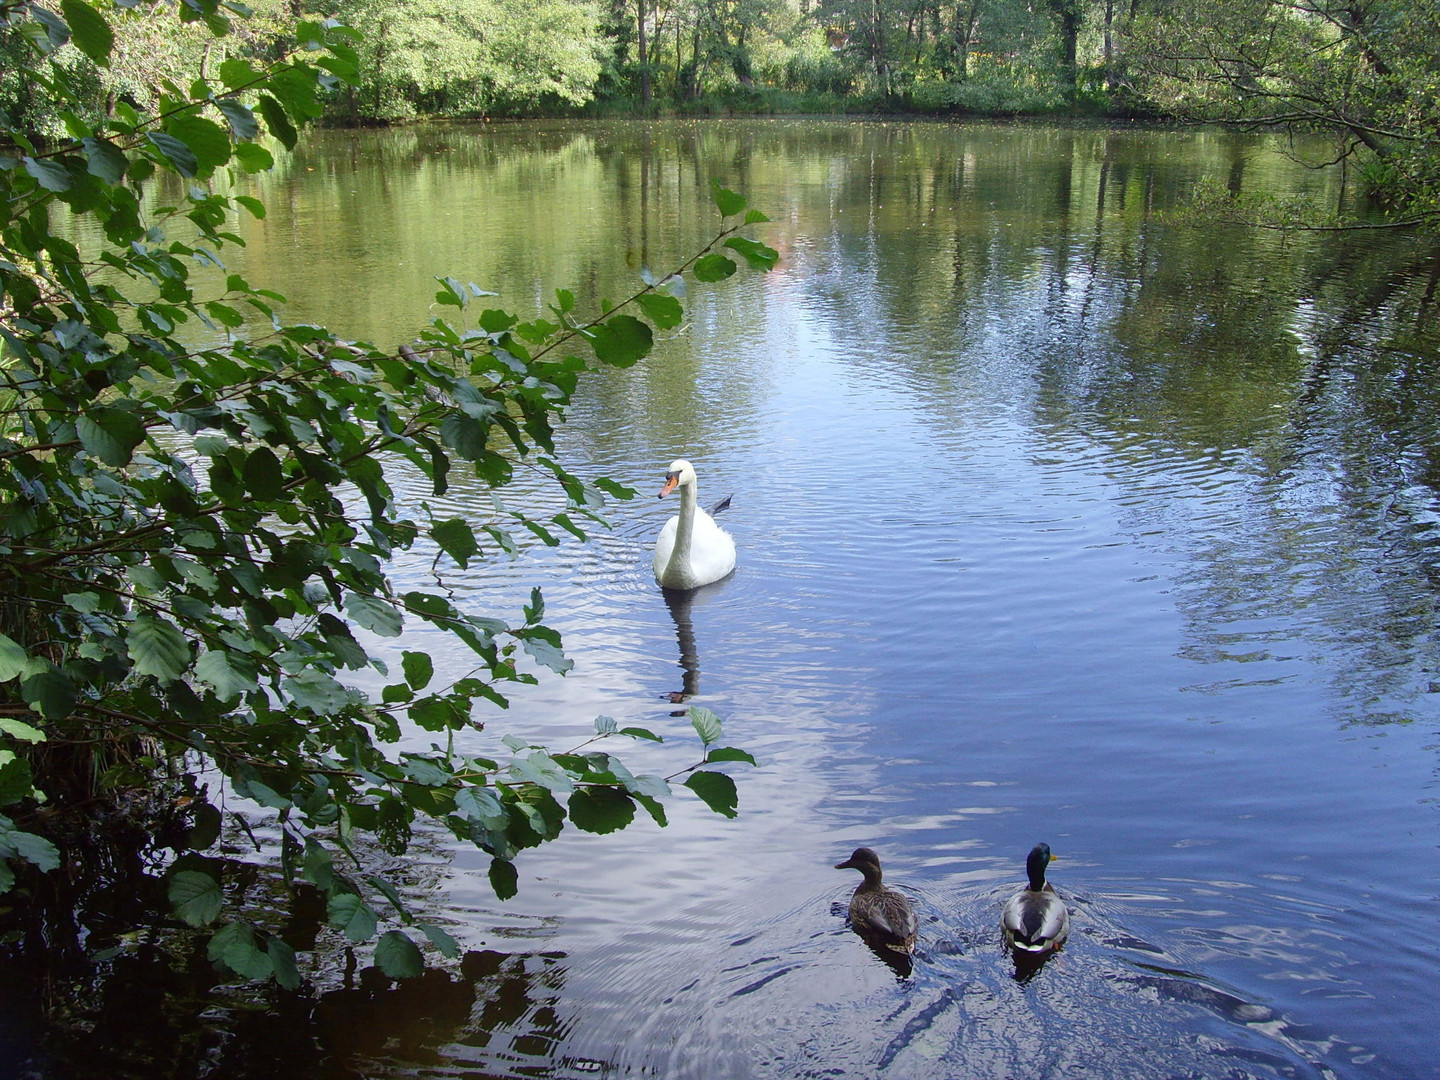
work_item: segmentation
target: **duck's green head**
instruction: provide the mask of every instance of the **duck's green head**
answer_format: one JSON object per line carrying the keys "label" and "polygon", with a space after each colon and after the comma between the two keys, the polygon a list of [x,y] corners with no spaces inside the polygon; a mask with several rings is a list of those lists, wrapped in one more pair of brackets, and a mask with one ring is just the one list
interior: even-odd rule
{"label": "duck's green head", "polygon": [[1044,842],[1036,844],[1027,857],[1026,867],[1030,890],[1038,891],[1044,888],[1046,868],[1052,860],[1051,848]]}

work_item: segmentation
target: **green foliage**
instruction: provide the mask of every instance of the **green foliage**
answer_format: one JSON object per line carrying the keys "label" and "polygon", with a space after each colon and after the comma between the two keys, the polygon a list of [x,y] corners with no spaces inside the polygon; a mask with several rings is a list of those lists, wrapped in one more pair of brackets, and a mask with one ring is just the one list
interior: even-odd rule
{"label": "green foliage", "polygon": [[[566,753],[483,731],[511,686],[533,683],[536,664],[561,673],[570,665],[539,593],[508,619],[462,610],[437,576],[446,558],[464,566],[514,546],[500,525],[462,520],[416,521],[401,514],[387,478],[397,467],[420,473],[440,495],[457,468],[502,488],[522,461],[554,475],[568,505],[545,519],[510,509],[510,522],[551,541],[598,518],[614,481],[576,477],[554,457],[553,434],[582,372],[594,363],[625,367],[649,353],[653,328],[679,324],[685,273],[702,280],[724,245],[761,270],[774,264],[774,251],[737,233],[762,217],[717,184],[716,205],[734,221],[678,272],[587,319],[574,295],[560,289],[551,322],[527,322],[496,308],[463,323],[483,289],[441,278],[454,317],[435,319],[414,343],[392,351],[280,320],[271,294],[222,269],[232,213],[264,214],[255,199],[212,191],[207,182],[269,165],[275,142],[288,147],[359,65],[354,33],[334,22],[301,23],[289,47],[224,60],[183,89],[170,81],[105,116],[89,111],[95,84],[61,54],[78,49],[85,64],[113,69],[136,19],[227,39],[235,9],[212,0],[114,10],[68,0],[59,9],[0,4],[13,52],[69,130],[66,139],[43,144],[11,116],[0,158],[0,586],[6,599],[0,645],[0,892],[62,861],[45,828],[89,812],[97,773],[111,796],[159,788],[161,777],[209,767],[278,821],[282,871],[322,892],[331,929],[353,943],[378,940],[375,963],[394,978],[417,973],[421,954],[411,926],[446,956],[456,948],[444,930],[415,921],[389,881],[360,871],[362,848],[402,854],[421,818],[491,854],[490,881],[502,900],[518,891],[517,857],[565,828],[603,834],[632,824],[638,806],[661,825],[676,777],[718,813],[735,815],[735,784],[713,765],[754,759],[721,747],[719,718],[696,711],[704,754],[668,777],[637,775],[595,743],[659,737],[606,718]],[[165,888],[179,921],[215,930],[208,956],[244,977],[299,984],[293,947],[245,918],[244,900],[227,890],[225,863],[197,854],[220,839],[220,814],[190,776],[183,829],[159,845],[190,852],[170,863]],[[399,590],[385,572],[393,553],[418,547],[435,551],[435,587]],[[394,640],[415,629],[448,635],[471,655],[459,671]],[[163,172],[185,178],[156,211],[145,189]],[[95,222],[83,251],[59,229],[68,214]],[[372,695],[352,675],[369,669],[390,680]],[[420,751],[419,730],[445,737]]]}
{"label": "green foliage", "polygon": [[1440,150],[1435,137],[1440,76],[1440,16],[1434,3],[1388,0],[1359,4],[1320,0],[1178,0],[1137,21],[1129,46],[1139,88],[1164,111],[1187,118],[1326,132],[1335,136],[1335,158],[1355,158],[1367,188],[1417,222],[1440,222]]}
{"label": "green foliage", "polygon": [[532,107],[545,100],[575,104],[587,100],[601,70],[596,6],[586,0],[352,0],[343,4],[310,4],[305,7],[336,15],[359,32],[360,71],[353,100],[356,116],[387,120],[420,114],[486,114]]}

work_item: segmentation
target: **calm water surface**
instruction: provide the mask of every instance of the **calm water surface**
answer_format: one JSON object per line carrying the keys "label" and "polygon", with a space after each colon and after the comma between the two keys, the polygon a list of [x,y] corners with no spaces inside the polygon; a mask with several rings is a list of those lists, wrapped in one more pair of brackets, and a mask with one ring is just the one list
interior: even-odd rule
{"label": "calm water surface", "polygon": [[[442,852],[429,903],[469,949],[489,950],[472,1008],[380,1053],[369,1074],[717,1077],[1436,1077],[1440,822],[1436,810],[1440,468],[1434,250],[1402,236],[1297,238],[1163,217],[1201,178],[1334,204],[1347,197],[1336,172],[1306,170],[1279,141],[1217,133],[787,121],[450,128],[322,137],[263,190],[271,216],[249,226],[245,273],[290,295],[289,315],[389,345],[424,323],[439,273],[475,281],[527,316],[556,284],[614,298],[692,253],[711,231],[710,178],[742,191],[774,220],[755,232],[783,254],[776,272],[691,289],[689,321],[634,370],[600,373],[583,384],[562,444],[573,468],[635,485],[642,497],[610,504],[611,533],[445,574],[475,610],[511,616],[539,584],[576,668],[522,693],[469,751],[508,731],[563,747],[582,741],[598,713],[665,732],[667,743],[626,756],[636,771],[681,768],[699,749],[670,694],[712,707],[761,768],[737,769],[742,813],[728,822],[680,792],[665,831],[647,820],[609,838],[573,835],[520,858],[520,895],[501,905],[487,889],[483,852]],[[739,570],[684,605],[668,606],[649,573],[649,542],[675,506],[653,499],[671,458],[696,462],[703,500],[732,492]],[[1037,839],[1057,852],[1051,878],[1074,911],[1071,945],[1033,978],[1021,981],[998,945],[998,909]],[[923,916],[915,971],[900,979],[847,930],[840,907],[858,880],[829,867],[864,843]],[[493,513],[484,491],[458,482],[443,499],[400,477],[406,498],[483,521]],[[431,553],[396,569],[404,582],[428,579]]]}

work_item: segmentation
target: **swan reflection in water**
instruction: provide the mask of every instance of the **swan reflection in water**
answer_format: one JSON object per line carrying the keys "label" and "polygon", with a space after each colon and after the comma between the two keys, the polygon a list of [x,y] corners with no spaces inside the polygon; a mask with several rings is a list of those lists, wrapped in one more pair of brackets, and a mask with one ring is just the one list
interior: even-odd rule
{"label": "swan reflection in water", "polygon": [[703,604],[719,594],[722,585],[718,584],[694,589],[661,589],[664,600],[675,624],[679,656],[679,666],[682,670],[682,683],[680,691],[670,691],[666,697],[671,702],[679,705],[700,692],[700,667],[692,612],[696,603]]}

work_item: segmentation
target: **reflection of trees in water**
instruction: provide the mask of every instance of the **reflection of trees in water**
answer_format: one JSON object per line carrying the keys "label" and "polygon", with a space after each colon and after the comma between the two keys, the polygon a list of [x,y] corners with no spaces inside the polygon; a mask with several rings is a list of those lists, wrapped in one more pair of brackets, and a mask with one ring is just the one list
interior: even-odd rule
{"label": "reflection of trees in water", "polygon": [[[872,379],[877,361],[911,393],[924,422],[946,432],[963,430],[975,407],[1003,403],[1027,418],[1042,450],[1063,454],[1059,469],[1099,469],[1117,489],[1123,527],[1180,556],[1178,607],[1187,624],[1185,656],[1255,665],[1224,673],[1230,682],[1260,682],[1295,674],[1267,664],[1302,641],[1326,651],[1343,717],[1371,721],[1404,717],[1440,672],[1436,598],[1440,588],[1440,335],[1435,331],[1440,251],[1433,241],[1382,234],[1285,235],[1254,229],[1169,225],[1155,217],[1197,179],[1219,168],[1233,187],[1274,188],[1277,179],[1253,146],[1225,142],[1180,164],[1156,156],[1157,143],[1101,133],[1052,134],[1053,152],[998,162],[979,155],[929,163],[936,185],[892,181],[887,163],[852,179],[853,199],[872,206],[866,228],[834,231],[826,275],[811,286],[836,324],[876,326],[871,340],[887,347],[854,355]],[[882,242],[902,223],[924,222],[929,242]],[[1321,179],[1314,192],[1333,199],[1339,185]],[[932,214],[933,204],[949,201],[964,212]],[[1021,206],[1003,190],[1011,185],[1034,205]]]}
{"label": "reflection of trees in water", "polygon": [[[468,951],[458,964],[432,968],[416,979],[392,980],[375,967],[360,967],[343,938],[326,928],[323,896],[306,884],[287,890],[276,868],[226,860],[226,890],[267,897],[255,907],[277,935],[299,950],[316,949],[316,977],[292,993],[270,983],[241,983],[206,958],[208,933],[175,926],[152,858],[113,857],[116,873],[87,895],[79,922],[66,926],[51,922],[41,935],[0,919],[0,1042],[8,1056],[0,1074],[51,1078],[211,1078],[222,1080],[301,1075],[318,1080],[365,1077],[433,1062],[441,1046],[457,1061],[474,1056],[490,1074],[549,1074],[570,1025],[560,1001],[567,973],[564,953]],[[421,882],[414,900],[422,903],[436,882]]]}

